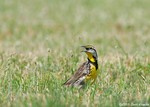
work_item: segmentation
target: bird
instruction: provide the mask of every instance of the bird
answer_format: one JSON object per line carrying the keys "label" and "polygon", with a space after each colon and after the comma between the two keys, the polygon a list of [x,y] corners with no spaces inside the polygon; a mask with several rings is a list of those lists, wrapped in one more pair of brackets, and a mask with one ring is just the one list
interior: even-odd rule
{"label": "bird", "polygon": [[98,71],[98,57],[96,49],[91,45],[86,45],[84,46],[80,46],[84,49],[80,52],[85,52],[87,56],[87,61],[84,62],[77,70],[72,77],[71,77],[62,85],[68,86],[77,87],[81,88],[85,86],[89,80],[92,85],[94,83],[96,79],[98,74],[97,69]]}

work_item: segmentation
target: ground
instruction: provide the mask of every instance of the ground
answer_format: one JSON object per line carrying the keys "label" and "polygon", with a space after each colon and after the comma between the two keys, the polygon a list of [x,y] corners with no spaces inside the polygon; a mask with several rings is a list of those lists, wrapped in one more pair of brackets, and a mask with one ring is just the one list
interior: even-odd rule
{"label": "ground", "polygon": [[[24,0],[1,0],[0,3],[0,77],[0,106],[4,107],[42,107],[46,106],[48,107],[85,106],[89,107],[110,106],[116,107],[117,106],[150,106],[150,25],[150,5],[149,7],[150,1],[146,0],[73,0],[34,0],[30,1]],[[93,85],[87,85],[85,89],[81,90],[74,88],[61,86],[72,74],[73,74],[80,64],[86,61],[86,55],[80,52],[81,50],[80,46],[88,44],[92,45],[96,48],[98,53],[99,73],[97,80]]]}

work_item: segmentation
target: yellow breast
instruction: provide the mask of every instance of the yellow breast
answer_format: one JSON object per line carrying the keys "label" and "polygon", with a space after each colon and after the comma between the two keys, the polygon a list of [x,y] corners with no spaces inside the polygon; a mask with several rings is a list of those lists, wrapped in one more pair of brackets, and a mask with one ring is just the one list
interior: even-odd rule
{"label": "yellow breast", "polygon": [[92,64],[90,64],[90,75],[89,73],[86,77],[86,80],[92,80],[92,82],[90,83],[92,83],[96,80],[97,76],[97,74],[96,67]]}

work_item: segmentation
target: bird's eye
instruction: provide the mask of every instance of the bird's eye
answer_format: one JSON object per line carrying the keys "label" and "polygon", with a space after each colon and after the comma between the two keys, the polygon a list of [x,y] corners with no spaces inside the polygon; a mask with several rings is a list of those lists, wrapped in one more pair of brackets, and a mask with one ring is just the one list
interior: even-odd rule
{"label": "bird's eye", "polygon": [[88,50],[94,49],[92,48],[85,48]]}
{"label": "bird's eye", "polygon": [[91,48],[85,48],[88,50],[93,49]]}

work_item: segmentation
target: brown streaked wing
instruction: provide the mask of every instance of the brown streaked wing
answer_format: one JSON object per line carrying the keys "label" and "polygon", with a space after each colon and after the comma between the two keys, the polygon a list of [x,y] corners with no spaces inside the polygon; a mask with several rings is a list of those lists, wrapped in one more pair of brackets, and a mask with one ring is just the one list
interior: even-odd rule
{"label": "brown streaked wing", "polygon": [[87,68],[88,62],[84,62],[78,69],[76,73],[69,79],[63,84],[66,85],[71,85],[76,81],[82,76],[87,74],[87,70],[89,70]]}

